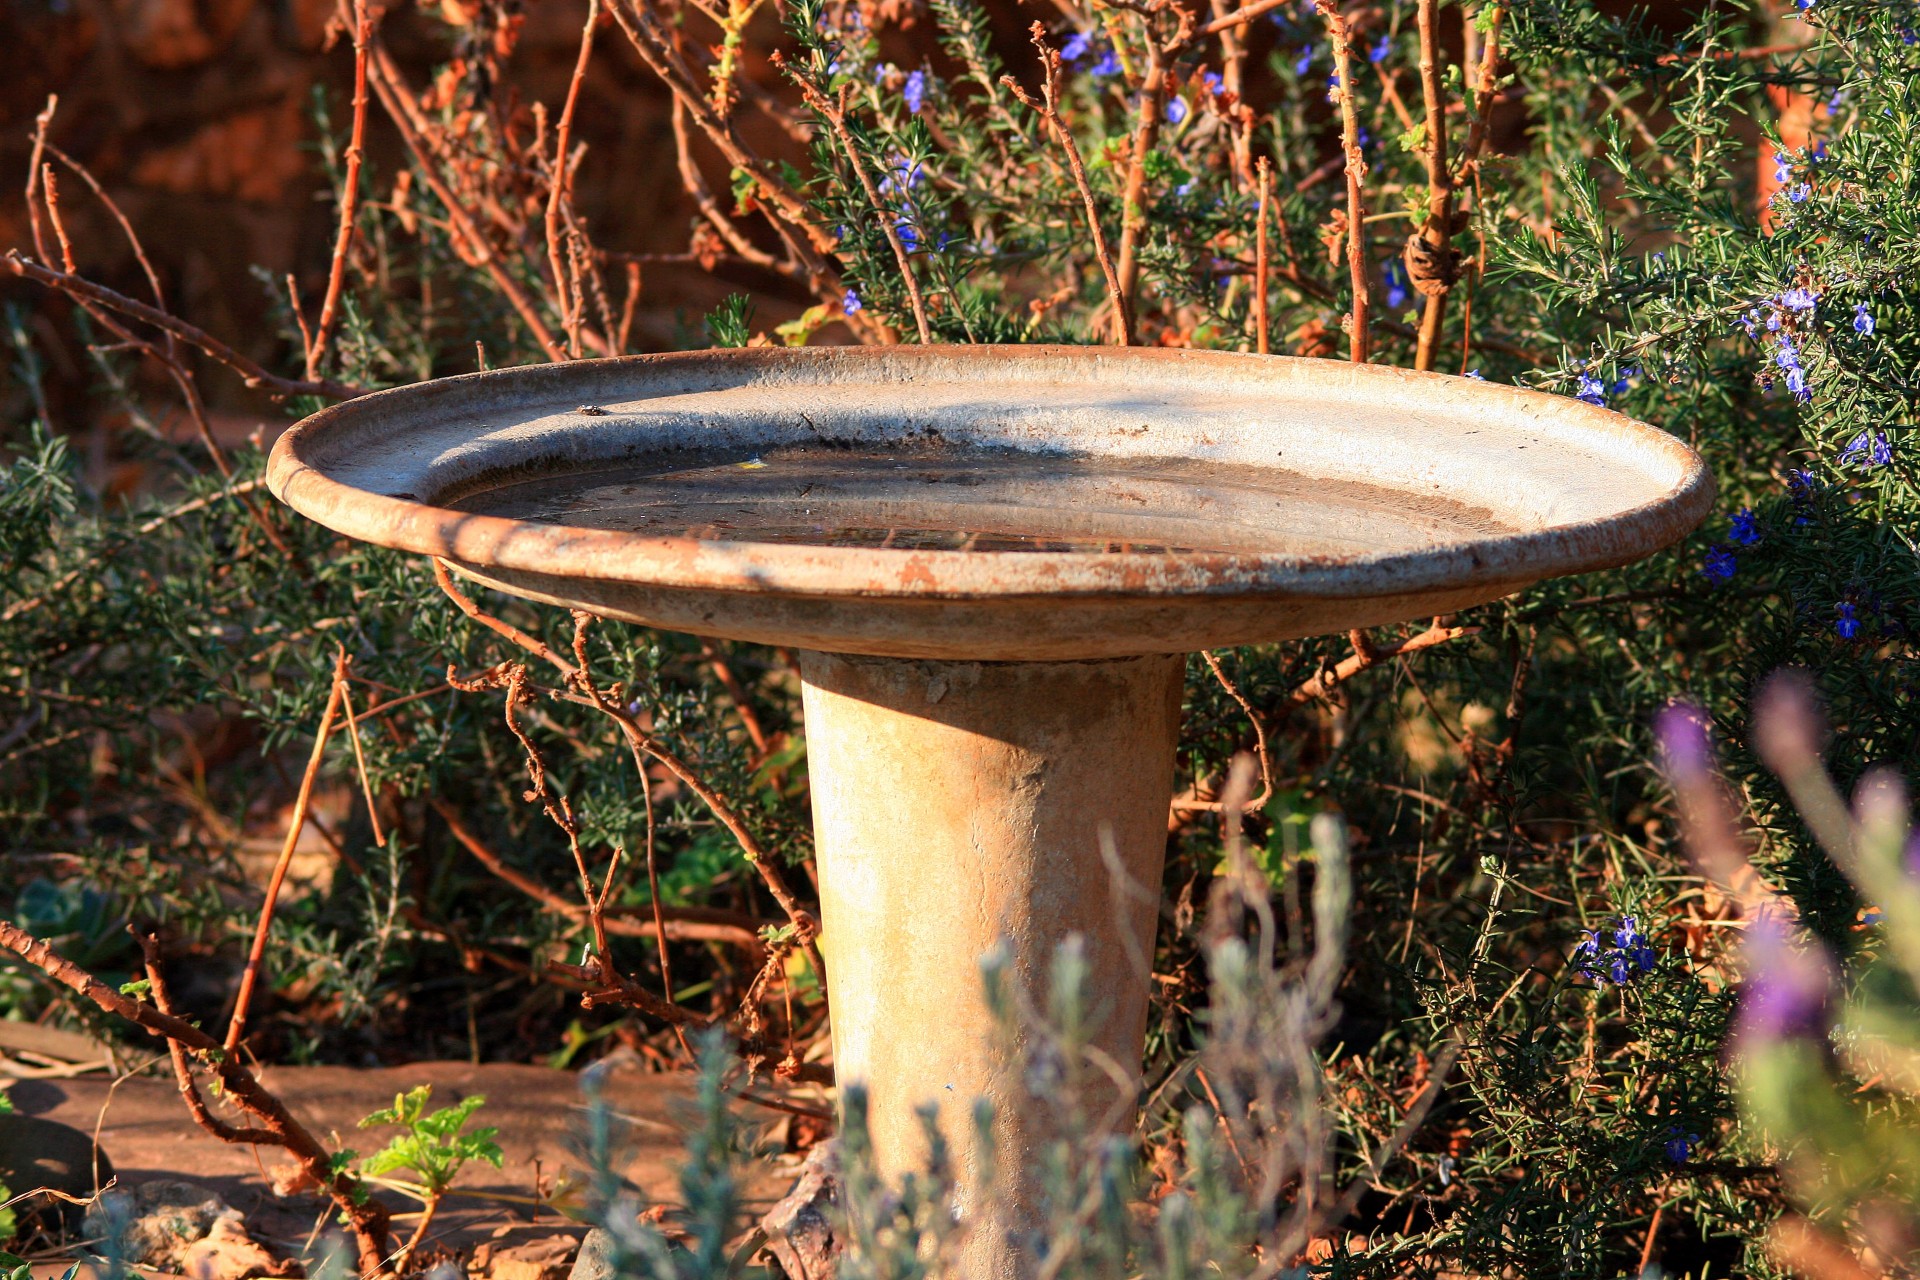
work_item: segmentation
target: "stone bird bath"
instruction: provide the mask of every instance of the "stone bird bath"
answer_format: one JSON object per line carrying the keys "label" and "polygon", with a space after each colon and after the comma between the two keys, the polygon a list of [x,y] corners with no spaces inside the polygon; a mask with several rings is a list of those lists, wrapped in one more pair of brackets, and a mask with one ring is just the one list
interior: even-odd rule
{"label": "stone bird bath", "polygon": [[868,1086],[875,1151],[889,1172],[914,1167],[923,1152],[914,1107],[937,1100],[963,1176],[974,1165],[967,1102],[994,1100],[1004,1201],[968,1245],[969,1276],[1018,1276],[1030,1262],[1008,1233],[1028,1219],[1034,1194],[1022,1159],[1049,1128],[1004,1055],[990,1052],[978,958],[1004,939],[1011,980],[1041,1000],[1053,947],[1080,933],[1105,1011],[1099,1046],[1132,1071],[1140,1064],[1149,978],[1129,956],[1129,938],[1152,939],[1156,904],[1112,892],[1102,833],[1135,883],[1160,884],[1185,655],[1201,649],[1298,638],[1443,614],[1505,596],[1541,579],[1622,565],[1676,541],[1709,510],[1713,485],[1698,456],[1667,433],[1568,398],[1389,368],[1196,351],[1025,347],[895,347],[707,352],[510,369],[389,390],[328,408],[291,429],[274,449],[267,480],[282,501],[343,535],[444,559],[467,577],[513,594],[656,627],[799,650],[837,1076]]}

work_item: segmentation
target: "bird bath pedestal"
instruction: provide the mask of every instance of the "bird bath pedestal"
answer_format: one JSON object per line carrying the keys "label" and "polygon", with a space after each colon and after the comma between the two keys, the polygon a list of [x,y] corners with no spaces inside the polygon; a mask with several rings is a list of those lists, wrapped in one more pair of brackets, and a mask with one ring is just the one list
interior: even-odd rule
{"label": "bird bath pedestal", "polygon": [[1042,1000],[1053,948],[1079,933],[1104,1014],[1096,1045],[1127,1071],[1140,1068],[1156,902],[1124,887],[1160,884],[1185,653],[1436,616],[1502,597],[1543,578],[1623,565],[1681,538],[1709,509],[1713,486],[1696,455],[1665,433],[1578,401],[1454,378],[1323,361],[1200,352],[1024,347],[716,351],[511,369],[390,390],[330,407],[292,429],[275,448],[267,479],[280,499],[342,534],[444,559],[466,576],[513,594],[661,628],[799,649],[837,1079],[867,1086],[875,1154],[887,1173],[914,1168],[924,1152],[915,1107],[937,1101],[964,1182],[976,1161],[968,1114],[975,1097],[994,1101],[1002,1196],[969,1236],[967,1274],[1000,1280],[1030,1268],[1018,1236],[1035,1206],[1027,1155],[1050,1127],[992,1037],[977,961],[1001,943],[1011,983]]}

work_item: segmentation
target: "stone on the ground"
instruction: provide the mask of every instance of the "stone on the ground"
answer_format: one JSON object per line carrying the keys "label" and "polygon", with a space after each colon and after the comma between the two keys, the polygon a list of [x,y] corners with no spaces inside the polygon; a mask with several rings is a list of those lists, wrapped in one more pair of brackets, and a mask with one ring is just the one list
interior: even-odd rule
{"label": "stone on the ground", "polygon": [[567,1280],[613,1280],[615,1251],[613,1238],[604,1228],[596,1226],[592,1228],[582,1240]]}
{"label": "stone on the ground", "polygon": [[191,1280],[259,1280],[266,1277],[283,1277],[301,1274],[298,1262],[278,1260],[263,1246],[251,1238],[238,1214],[216,1218],[205,1236],[187,1247],[180,1255],[179,1269]]}
{"label": "stone on the ground", "polygon": [[217,1223],[226,1218],[239,1225],[241,1214],[214,1192],[196,1184],[177,1180],[154,1180],[127,1190],[107,1191],[87,1212],[83,1227],[89,1237],[101,1242],[100,1250],[107,1250],[117,1230],[127,1262],[183,1270],[189,1248],[208,1237]]}
{"label": "stone on the ground", "polygon": [[17,1197],[44,1188],[60,1194],[23,1201],[16,1210],[23,1215],[40,1212],[77,1226],[82,1212],[79,1206],[61,1196],[84,1200],[113,1177],[113,1168],[105,1153],[81,1130],[39,1117],[5,1113],[0,1115],[0,1186],[7,1188],[7,1196]]}
{"label": "stone on the ground", "polygon": [[831,1140],[817,1144],[809,1153],[793,1189],[762,1218],[761,1225],[767,1236],[767,1245],[789,1277],[804,1277],[808,1280],[833,1280],[842,1246],[834,1233],[830,1211],[838,1196],[840,1173],[837,1144]]}
{"label": "stone on the ground", "polygon": [[569,1265],[581,1243],[576,1237],[566,1234],[557,1234],[508,1246],[497,1246],[489,1242],[476,1249],[471,1270],[473,1274],[486,1276],[490,1280],[562,1280],[569,1275]]}

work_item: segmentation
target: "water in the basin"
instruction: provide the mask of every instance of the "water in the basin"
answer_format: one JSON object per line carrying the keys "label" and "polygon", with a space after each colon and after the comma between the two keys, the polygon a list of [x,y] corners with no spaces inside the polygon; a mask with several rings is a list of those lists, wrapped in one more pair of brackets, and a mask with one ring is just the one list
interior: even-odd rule
{"label": "water in the basin", "polygon": [[1510,531],[1484,511],[1436,497],[1246,465],[1159,458],[1135,459],[952,449],[851,450],[821,447],[782,447],[750,456],[651,458],[616,468],[486,483],[445,504],[473,513],[567,526],[715,540],[929,550],[1120,553],[1201,552],[1326,555],[1414,549]]}

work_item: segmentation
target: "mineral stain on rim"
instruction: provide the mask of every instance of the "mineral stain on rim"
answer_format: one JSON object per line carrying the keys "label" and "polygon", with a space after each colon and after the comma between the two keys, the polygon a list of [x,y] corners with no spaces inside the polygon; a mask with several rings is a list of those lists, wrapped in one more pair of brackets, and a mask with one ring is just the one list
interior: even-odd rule
{"label": "mineral stain on rim", "polygon": [[1280,639],[1441,613],[1500,597],[1537,580],[1628,563],[1683,537],[1711,508],[1713,483],[1694,451],[1663,431],[1567,398],[1378,366],[1213,352],[1016,346],[745,350],[596,360],[455,377],[370,395],[323,410],[282,436],[269,465],[269,486],[293,507],[350,537],[445,558],[467,575],[515,593],[672,629],[857,653],[988,659],[1108,657]]}

